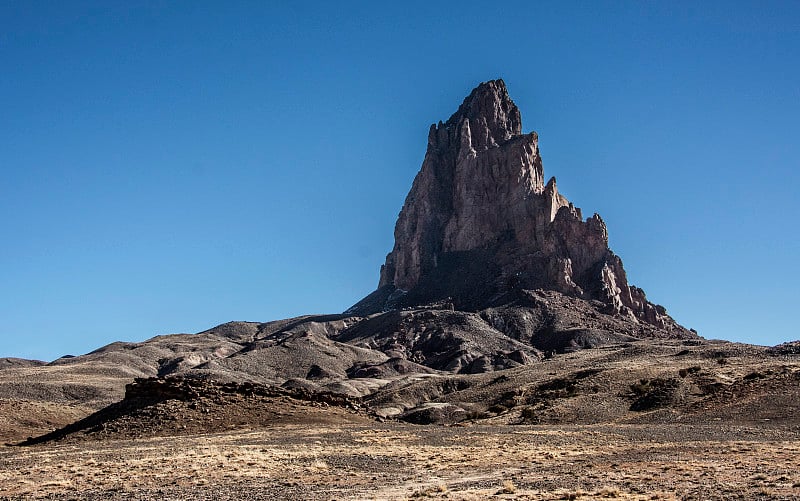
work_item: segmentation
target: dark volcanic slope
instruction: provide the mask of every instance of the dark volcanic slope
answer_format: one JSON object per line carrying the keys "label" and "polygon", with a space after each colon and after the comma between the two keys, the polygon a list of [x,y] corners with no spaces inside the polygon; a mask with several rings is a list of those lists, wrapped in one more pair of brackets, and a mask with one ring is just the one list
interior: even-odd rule
{"label": "dark volcanic slope", "polygon": [[[724,420],[727,424],[752,425],[800,431],[800,354],[778,354],[767,348],[718,341],[636,340],[585,350],[571,351],[526,364],[519,363],[501,372],[466,374],[420,370],[420,366],[395,358],[378,366],[384,371],[391,365],[395,377],[365,397],[350,397],[300,388],[282,388],[254,383],[216,382],[196,377],[143,378],[128,386],[125,399],[55,432],[26,442],[32,444],[56,440],[114,439],[218,432],[234,429],[260,429],[289,424],[301,426],[366,422],[372,419],[396,418],[413,424],[451,423],[514,424],[582,424],[605,423],[653,424],[700,424]],[[376,375],[362,370],[351,375],[356,379]]]}
{"label": "dark volcanic slope", "polygon": [[194,378],[165,378],[138,379],[127,387],[124,399],[65,427],[39,437],[26,440],[22,445],[33,445],[55,440],[88,438],[101,439],[140,438],[144,437],[221,432],[232,429],[261,428],[287,424],[318,425],[326,423],[368,422],[366,415],[352,399],[331,394],[311,392],[299,389],[284,389],[250,383],[221,383]]}

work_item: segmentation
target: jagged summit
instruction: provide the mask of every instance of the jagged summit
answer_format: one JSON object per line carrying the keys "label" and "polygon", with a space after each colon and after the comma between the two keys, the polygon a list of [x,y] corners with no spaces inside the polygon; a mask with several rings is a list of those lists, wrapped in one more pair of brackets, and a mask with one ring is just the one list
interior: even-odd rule
{"label": "jagged summit", "polygon": [[367,314],[403,307],[416,307],[437,302],[451,304],[453,308],[473,311],[514,301],[522,290],[545,289],[582,299],[602,302],[608,313],[658,326],[679,328],[662,307],[647,302],[643,290],[629,285],[620,259],[609,249],[607,228],[601,217],[595,214],[584,220],[581,211],[560,194],[554,177],[545,184],[537,133],[522,133],[521,113],[510,97],[504,82],[498,79],[482,83],[475,88],[448,120],[431,126],[425,158],[402,208],[395,229],[395,244],[381,269],[378,289],[347,312]]}
{"label": "jagged summit", "polygon": [[[452,115],[444,125],[445,129],[451,131],[460,131],[459,127],[464,120],[470,121],[474,130],[470,135],[470,146],[474,149],[481,151],[501,144],[515,136],[520,135],[522,130],[521,117],[519,110],[510,97],[503,80],[499,79],[482,83],[467,96],[455,114]],[[441,129],[442,125],[441,121],[438,126],[432,124],[431,131]],[[455,135],[456,140],[460,139],[460,135]]]}

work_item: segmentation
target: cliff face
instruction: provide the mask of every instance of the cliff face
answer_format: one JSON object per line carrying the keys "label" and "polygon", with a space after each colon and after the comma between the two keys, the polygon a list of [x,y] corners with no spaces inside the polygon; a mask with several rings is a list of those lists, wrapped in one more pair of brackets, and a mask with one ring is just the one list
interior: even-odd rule
{"label": "cliff face", "polygon": [[629,285],[620,259],[609,249],[607,228],[600,216],[595,214],[584,220],[581,211],[560,194],[553,177],[545,184],[537,133],[523,134],[519,109],[510,98],[502,79],[479,84],[448,120],[431,126],[425,159],[404,204],[395,228],[395,245],[381,269],[379,289],[349,311],[364,314],[396,308],[420,306],[437,302],[449,304],[456,309],[477,310],[512,300],[516,292],[528,289],[551,290],[581,299],[601,301],[608,313],[659,326],[675,325],[664,309],[647,301],[642,290]]}

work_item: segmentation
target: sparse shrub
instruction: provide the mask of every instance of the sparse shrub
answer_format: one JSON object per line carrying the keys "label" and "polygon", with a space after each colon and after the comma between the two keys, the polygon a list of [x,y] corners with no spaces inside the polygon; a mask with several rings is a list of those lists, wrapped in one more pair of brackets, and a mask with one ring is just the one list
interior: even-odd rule
{"label": "sparse shrub", "polygon": [[642,379],[637,383],[632,384],[631,387],[632,392],[636,395],[643,395],[647,393],[650,389],[650,381],[647,379]]}
{"label": "sparse shrub", "polygon": [[620,497],[621,493],[617,487],[606,486],[602,488],[597,492],[597,496],[608,498],[616,498]]}
{"label": "sparse shrub", "polygon": [[631,385],[631,390],[635,398],[634,402],[631,405],[630,410],[637,411],[643,411],[650,410],[666,406],[675,400],[677,391],[680,386],[680,382],[676,379],[670,378],[666,379],[662,378],[657,378],[651,380],[643,379],[638,382]]}
{"label": "sparse shrub", "polygon": [[485,419],[491,416],[488,412],[475,410],[471,410],[466,413],[464,420],[474,420]]}
{"label": "sparse shrub", "polygon": [[315,460],[315,461],[311,463],[309,467],[312,469],[317,470],[325,470],[329,469],[329,465],[324,461],[322,460]]}
{"label": "sparse shrub", "polygon": [[692,366],[694,367],[683,368],[679,370],[679,375],[682,379],[683,378],[687,377],[689,374],[693,374],[698,373],[701,369],[701,367],[697,366]]}
{"label": "sparse shrub", "polygon": [[495,405],[510,409],[524,402],[525,389],[517,388],[517,389],[510,391],[505,392],[494,400]]}
{"label": "sparse shrub", "polygon": [[503,480],[501,488],[500,493],[507,494],[513,494],[515,493],[517,488],[512,480]]}
{"label": "sparse shrub", "polygon": [[448,487],[444,484],[437,485],[437,486],[419,490],[413,492],[410,497],[413,498],[420,498],[435,497],[435,494],[439,493],[439,494],[448,492]]}
{"label": "sparse shrub", "polygon": [[574,377],[572,378],[556,378],[544,383],[540,384],[536,390],[535,394],[538,396],[543,396],[547,398],[564,398],[569,396],[573,396],[576,392],[576,386],[577,382]]}
{"label": "sparse shrub", "polygon": [[498,414],[502,414],[508,412],[508,408],[502,405],[498,404],[488,407],[487,411],[490,413]]}
{"label": "sparse shrub", "polygon": [[521,417],[526,421],[535,421],[537,418],[537,414],[536,410],[533,406],[530,406],[526,407],[522,410]]}
{"label": "sparse shrub", "polygon": [[516,406],[517,404],[517,400],[515,399],[505,399],[501,401],[500,400],[499,405],[508,409],[510,409]]}

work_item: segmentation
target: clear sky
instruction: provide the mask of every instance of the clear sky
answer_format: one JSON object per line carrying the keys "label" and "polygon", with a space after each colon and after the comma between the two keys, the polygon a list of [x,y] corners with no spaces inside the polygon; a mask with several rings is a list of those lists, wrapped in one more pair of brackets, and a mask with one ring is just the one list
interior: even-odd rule
{"label": "clear sky", "polygon": [[612,249],[622,257],[630,279],[683,324],[705,336],[770,345],[799,337],[795,315],[800,297],[800,2],[462,2],[241,2],[163,1],[41,2],[23,0],[0,3],[0,355],[47,359],[87,352],[115,340],[140,341],[161,333],[196,332],[230,320],[264,321],[304,314],[342,311],[376,288],[380,266],[393,243],[393,225],[424,155],[429,124],[448,117],[477,83],[502,76],[522,113],[524,131],[537,130],[546,176],[556,175],[560,190],[588,215],[598,211],[608,224]]}

